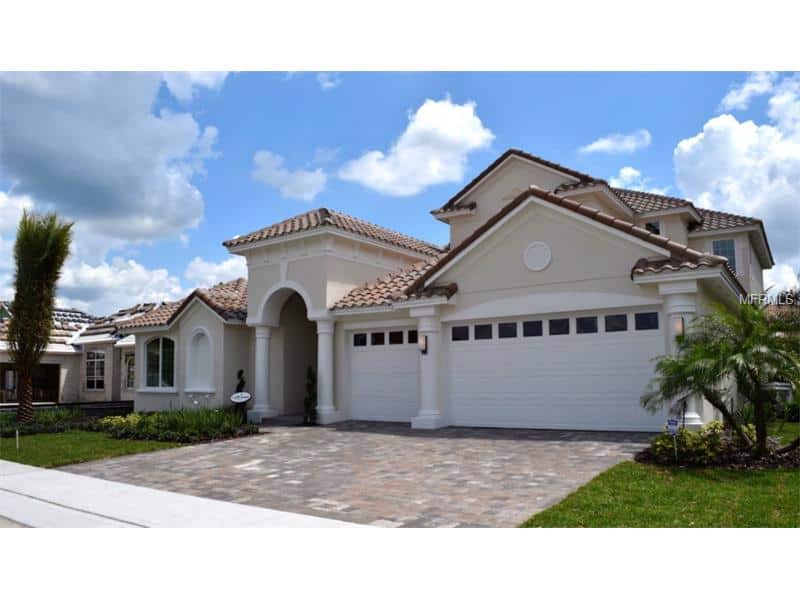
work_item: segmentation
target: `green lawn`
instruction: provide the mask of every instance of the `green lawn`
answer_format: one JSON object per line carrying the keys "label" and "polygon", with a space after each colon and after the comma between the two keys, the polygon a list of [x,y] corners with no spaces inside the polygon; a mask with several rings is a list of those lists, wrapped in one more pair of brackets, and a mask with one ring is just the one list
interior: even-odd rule
{"label": "green lawn", "polygon": [[620,464],[601,474],[556,505],[530,518],[522,527],[800,527],[800,470],[738,471],[718,468],[688,469],[658,467],[629,461]]}
{"label": "green lawn", "polygon": [[796,437],[800,436],[800,422],[787,422],[783,423],[777,423],[770,425],[769,435],[781,437],[781,444],[788,444],[793,441]]}
{"label": "green lawn", "polygon": [[20,437],[20,449],[17,451],[14,437],[0,438],[0,459],[42,467],[54,467],[106,458],[169,448],[180,445],[175,443],[144,440],[115,439],[108,437],[105,433],[80,431],[71,431],[67,432],[27,435]]}

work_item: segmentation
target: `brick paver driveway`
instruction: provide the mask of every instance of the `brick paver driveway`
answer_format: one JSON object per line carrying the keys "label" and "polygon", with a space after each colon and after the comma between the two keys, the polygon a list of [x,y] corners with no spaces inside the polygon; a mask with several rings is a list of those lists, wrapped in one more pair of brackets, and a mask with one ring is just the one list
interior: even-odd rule
{"label": "brick paver driveway", "polygon": [[650,437],[646,434],[452,428],[429,432],[413,431],[407,425],[358,422],[349,422],[327,427],[270,426],[263,428],[263,435],[117,458],[64,467],[71,472],[160,489],[288,511],[389,526],[515,526],[534,513],[552,505],[602,471],[631,456]]}

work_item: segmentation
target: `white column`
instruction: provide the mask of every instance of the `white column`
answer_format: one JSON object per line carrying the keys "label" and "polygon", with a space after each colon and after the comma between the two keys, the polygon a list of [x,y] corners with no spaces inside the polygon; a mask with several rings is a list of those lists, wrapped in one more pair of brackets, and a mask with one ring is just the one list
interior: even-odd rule
{"label": "white column", "polygon": [[318,360],[317,371],[317,415],[319,423],[326,424],[338,421],[339,417],[334,404],[334,319],[321,319],[317,321]]}
{"label": "white column", "polygon": [[[696,316],[697,311],[696,298],[696,282],[689,283],[665,285],[660,286],[660,292],[665,295],[664,311],[667,321],[666,326],[668,338],[668,352],[674,356],[678,351],[676,336],[683,331],[688,331],[692,321]],[[704,424],[701,415],[702,405],[702,398],[694,396],[688,400],[684,419],[686,427],[692,429],[698,429]]]}
{"label": "white column", "polygon": [[277,416],[277,411],[269,404],[269,348],[272,329],[268,326],[258,325],[256,329],[255,358],[255,382],[253,408],[247,412],[248,421],[254,423],[260,423],[263,418]]}
{"label": "white column", "polygon": [[419,411],[417,416],[412,418],[411,422],[412,428],[421,429],[437,429],[444,425],[441,407],[441,390],[439,382],[441,370],[441,328],[440,319],[434,311],[419,317],[418,324],[418,336],[420,340],[427,338],[424,342],[427,350],[424,355],[420,350],[419,359]]}

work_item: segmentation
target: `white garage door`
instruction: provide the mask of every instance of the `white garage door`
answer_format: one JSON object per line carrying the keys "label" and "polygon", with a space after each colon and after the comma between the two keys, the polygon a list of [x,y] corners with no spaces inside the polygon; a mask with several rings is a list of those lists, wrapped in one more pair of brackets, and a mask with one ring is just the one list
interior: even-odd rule
{"label": "white garage door", "polygon": [[415,330],[395,329],[391,330],[374,330],[351,333],[349,338],[351,382],[350,415],[353,419],[363,420],[408,422],[418,413],[418,366],[419,362]]}
{"label": "white garage door", "polygon": [[659,314],[655,312],[638,312],[572,316],[556,322],[546,317],[465,324],[447,328],[449,351],[449,384],[452,418],[455,425],[595,430],[659,430],[665,422],[665,414],[652,415],[640,406],[639,399],[653,373],[652,357],[665,353],[665,343]]}

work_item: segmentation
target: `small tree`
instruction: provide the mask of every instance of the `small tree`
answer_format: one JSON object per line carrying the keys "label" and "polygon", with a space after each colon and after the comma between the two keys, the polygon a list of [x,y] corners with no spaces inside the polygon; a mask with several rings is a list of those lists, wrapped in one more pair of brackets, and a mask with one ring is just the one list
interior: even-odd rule
{"label": "small tree", "polygon": [[49,341],[55,300],[56,287],[64,262],[68,256],[72,233],[72,223],[60,221],[55,214],[37,215],[25,211],[19,224],[14,249],[16,267],[15,276],[15,294],[11,307],[11,317],[8,328],[10,354],[18,375],[18,401],[17,418],[21,423],[33,420],[33,393],[32,376],[39,363]]}
{"label": "small tree", "polygon": [[[790,382],[796,389],[800,381],[800,322],[783,313],[769,314],[765,306],[744,304],[732,309],[718,304],[711,314],[700,317],[693,322],[691,331],[677,338],[678,350],[677,355],[658,358],[655,377],[642,397],[642,405],[653,411],[669,406],[674,412],[676,407],[684,407],[687,400],[694,395],[699,395],[720,411],[726,424],[760,457],[767,453],[767,427],[771,412],[772,396],[767,384],[777,381]],[[730,394],[731,383],[735,383],[739,399],[752,406],[757,440],[750,440],[744,431],[742,421],[732,412],[733,400]],[[780,452],[797,446],[799,438]]]}
{"label": "small tree", "polygon": [[306,395],[304,399],[304,424],[308,425],[312,425],[316,424],[317,414],[317,380],[316,375],[312,367],[310,365],[307,369],[306,382]]}

